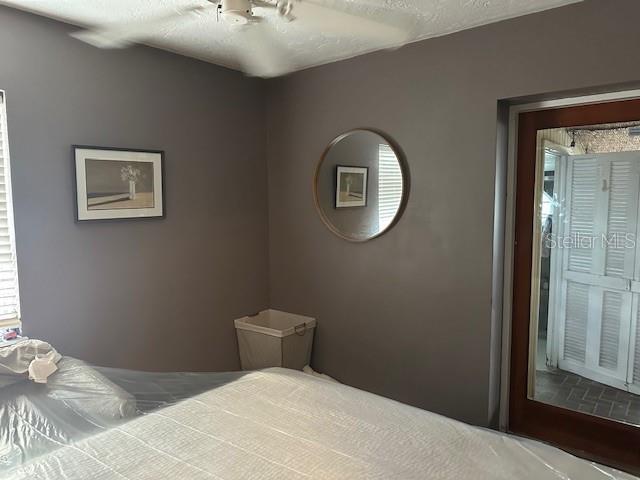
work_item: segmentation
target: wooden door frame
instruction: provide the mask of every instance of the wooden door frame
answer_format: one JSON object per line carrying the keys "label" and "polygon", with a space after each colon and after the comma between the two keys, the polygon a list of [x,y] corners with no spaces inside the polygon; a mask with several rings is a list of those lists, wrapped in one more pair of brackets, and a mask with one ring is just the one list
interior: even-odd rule
{"label": "wooden door frame", "polygon": [[527,398],[527,388],[529,344],[529,323],[531,283],[531,264],[536,148],[536,131],[542,129],[640,119],[640,90],[543,102],[512,107],[510,113],[506,227],[503,326],[503,359],[501,409],[501,427],[516,433],[548,441],[580,455],[608,464],[636,472],[640,471],[640,446],[634,449],[631,445],[640,445],[640,429],[619,423],[533,401]]}

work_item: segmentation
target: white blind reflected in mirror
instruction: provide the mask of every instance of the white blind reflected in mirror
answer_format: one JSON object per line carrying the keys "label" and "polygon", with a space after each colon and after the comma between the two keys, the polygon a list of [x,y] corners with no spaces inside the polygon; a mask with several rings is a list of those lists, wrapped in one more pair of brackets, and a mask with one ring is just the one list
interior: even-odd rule
{"label": "white blind reflected in mirror", "polygon": [[379,230],[385,230],[395,217],[399,209],[402,198],[403,186],[402,172],[397,158],[394,152],[390,146],[385,144],[380,144],[378,153],[379,161],[379,180],[378,185],[379,207]]}
{"label": "white blind reflected in mirror", "polygon": [[19,305],[18,282],[15,241],[12,215],[13,211],[11,195],[9,155],[6,110],[4,94],[0,91],[0,327],[6,326],[11,327],[19,324]]}

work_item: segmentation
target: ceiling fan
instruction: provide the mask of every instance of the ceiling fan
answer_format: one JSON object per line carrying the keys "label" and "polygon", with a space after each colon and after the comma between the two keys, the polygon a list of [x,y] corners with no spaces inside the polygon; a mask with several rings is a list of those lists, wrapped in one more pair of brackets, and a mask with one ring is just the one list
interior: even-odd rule
{"label": "ceiling fan", "polygon": [[367,40],[376,48],[396,48],[410,41],[415,35],[416,22],[414,18],[404,12],[384,8],[379,0],[359,0],[355,1],[341,0],[202,0],[203,3],[173,10],[145,20],[118,23],[72,33],[73,37],[100,48],[110,49],[123,48],[148,40],[163,27],[174,25],[177,19],[198,16],[215,9],[216,22],[233,26],[232,33],[245,36],[246,46],[236,52],[245,73],[252,76],[273,77],[295,70],[278,33],[271,23],[272,19],[288,22],[295,22],[302,27],[324,34],[362,38]]}

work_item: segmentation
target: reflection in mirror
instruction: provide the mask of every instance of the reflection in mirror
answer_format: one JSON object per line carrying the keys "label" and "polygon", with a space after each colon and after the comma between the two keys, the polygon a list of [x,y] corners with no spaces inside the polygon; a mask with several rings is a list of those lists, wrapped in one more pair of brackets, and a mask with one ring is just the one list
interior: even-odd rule
{"label": "reflection in mirror", "polygon": [[322,219],[329,228],[340,237],[352,241],[365,241],[381,235],[395,223],[400,215],[408,192],[407,177],[402,160],[397,150],[390,141],[380,134],[369,130],[354,130],[338,137],[329,145],[317,167],[314,192],[318,210]]}
{"label": "reflection in mirror", "polygon": [[640,247],[636,241],[640,224],[640,122],[542,130],[538,132],[534,237],[533,242],[529,382],[529,397],[537,401],[629,424],[640,426]]}

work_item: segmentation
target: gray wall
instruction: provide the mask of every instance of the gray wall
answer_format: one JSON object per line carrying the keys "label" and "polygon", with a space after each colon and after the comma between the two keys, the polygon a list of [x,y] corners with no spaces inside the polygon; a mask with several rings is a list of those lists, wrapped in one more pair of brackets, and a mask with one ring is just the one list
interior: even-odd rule
{"label": "gray wall", "polygon": [[[239,73],[145,47],[116,51],[100,51],[66,36],[71,27],[0,6],[0,86],[7,94],[22,310],[26,334],[48,340],[64,353],[102,364],[159,370],[226,370],[239,368],[233,318],[256,311],[268,305],[266,178],[263,87],[260,81],[247,79]],[[166,219],[75,224],[71,144],[163,149],[166,155]]]}
{"label": "gray wall", "polygon": [[[498,99],[640,80],[640,63],[634,60],[640,37],[640,3],[635,0],[591,0],[578,4],[407,46],[398,51],[377,53],[309,70],[269,82],[268,151],[270,222],[270,282],[272,306],[319,317],[319,326],[313,361],[314,367],[352,385],[483,426],[495,418],[498,359],[497,353],[498,321],[492,330],[492,270],[501,271],[492,264]],[[356,245],[341,240],[326,230],[315,211],[310,186],[315,164],[328,142],[341,132],[360,126],[374,126],[390,134],[403,148],[411,170],[412,190],[405,215],[391,232],[372,242]]]}

